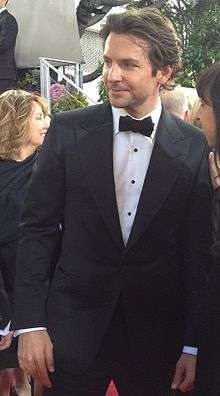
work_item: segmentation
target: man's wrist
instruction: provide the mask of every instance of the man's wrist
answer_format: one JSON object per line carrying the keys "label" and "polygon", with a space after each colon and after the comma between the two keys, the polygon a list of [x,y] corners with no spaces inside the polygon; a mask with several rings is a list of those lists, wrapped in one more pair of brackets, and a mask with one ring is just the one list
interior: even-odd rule
{"label": "man's wrist", "polygon": [[28,333],[32,332],[37,331],[47,330],[46,327],[36,327],[32,328],[22,329],[16,330],[14,331],[13,336],[16,337],[22,334]]}

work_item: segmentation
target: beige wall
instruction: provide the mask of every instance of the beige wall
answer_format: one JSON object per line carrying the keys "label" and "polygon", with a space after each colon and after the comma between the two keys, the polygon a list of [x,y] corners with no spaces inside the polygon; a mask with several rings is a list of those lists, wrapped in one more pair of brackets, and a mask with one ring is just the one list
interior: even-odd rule
{"label": "beige wall", "polygon": [[18,67],[32,67],[39,66],[39,57],[45,57],[54,58],[74,62],[80,62],[82,58],[77,23],[76,18],[74,0],[10,0],[8,9],[16,18],[18,23],[19,31],[16,48],[16,57]]}

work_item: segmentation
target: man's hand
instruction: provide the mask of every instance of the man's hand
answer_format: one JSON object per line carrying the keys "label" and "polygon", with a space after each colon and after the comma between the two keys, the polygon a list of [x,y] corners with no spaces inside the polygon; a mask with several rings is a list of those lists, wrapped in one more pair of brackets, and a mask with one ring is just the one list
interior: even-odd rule
{"label": "man's hand", "polygon": [[12,332],[8,332],[10,333],[5,336],[1,336],[0,343],[0,351],[2,351],[10,347],[12,340]]}
{"label": "man's hand", "polygon": [[187,392],[192,390],[194,386],[196,368],[197,356],[196,356],[189,354],[183,353],[177,363],[175,372],[173,380],[171,387],[174,391],[178,389],[183,392]]}
{"label": "man's hand", "polygon": [[22,334],[19,336],[18,347],[18,357],[19,363],[22,369],[36,379],[46,387],[51,387],[52,385],[50,381],[48,376],[48,372],[54,372],[53,346],[49,336],[46,330],[40,330],[38,331],[34,331]]}

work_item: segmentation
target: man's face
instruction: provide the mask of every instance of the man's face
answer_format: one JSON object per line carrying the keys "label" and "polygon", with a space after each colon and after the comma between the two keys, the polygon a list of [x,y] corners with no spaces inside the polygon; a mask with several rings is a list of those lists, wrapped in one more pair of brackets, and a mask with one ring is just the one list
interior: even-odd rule
{"label": "man's face", "polygon": [[104,54],[103,79],[111,103],[114,107],[123,108],[131,115],[138,118],[143,116],[152,110],[156,105],[158,98],[160,85],[168,80],[172,71],[169,67],[164,70],[157,70],[156,75],[152,77],[152,67],[147,55],[148,51],[143,45],[142,40],[132,35],[122,34],[110,33],[105,43]]}

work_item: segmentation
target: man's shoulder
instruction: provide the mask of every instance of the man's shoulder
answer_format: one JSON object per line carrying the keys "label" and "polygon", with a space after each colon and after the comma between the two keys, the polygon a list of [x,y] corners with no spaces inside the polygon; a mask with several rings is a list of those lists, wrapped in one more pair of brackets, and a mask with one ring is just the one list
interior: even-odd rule
{"label": "man's shoulder", "polygon": [[4,23],[2,22],[8,23],[14,26],[17,26],[17,21],[14,15],[12,14],[7,10],[6,10],[1,13],[0,14],[0,22]]}
{"label": "man's shoulder", "polygon": [[83,108],[57,113],[54,115],[54,119],[57,124],[61,124],[65,127],[71,126],[71,129],[76,128],[88,128],[92,127],[97,124],[97,125],[105,121],[106,119],[111,118],[111,107],[107,104],[99,104],[97,105],[90,106]]}
{"label": "man's shoulder", "polygon": [[185,138],[189,138],[196,141],[206,142],[205,136],[202,130],[199,128],[189,123],[187,123],[180,118],[174,115],[171,115],[171,116]]}
{"label": "man's shoulder", "polygon": [[5,9],[6,10],[3,10],[0,14],[1,18],[11,19],[15,19],[15,18],[9,11]]}

